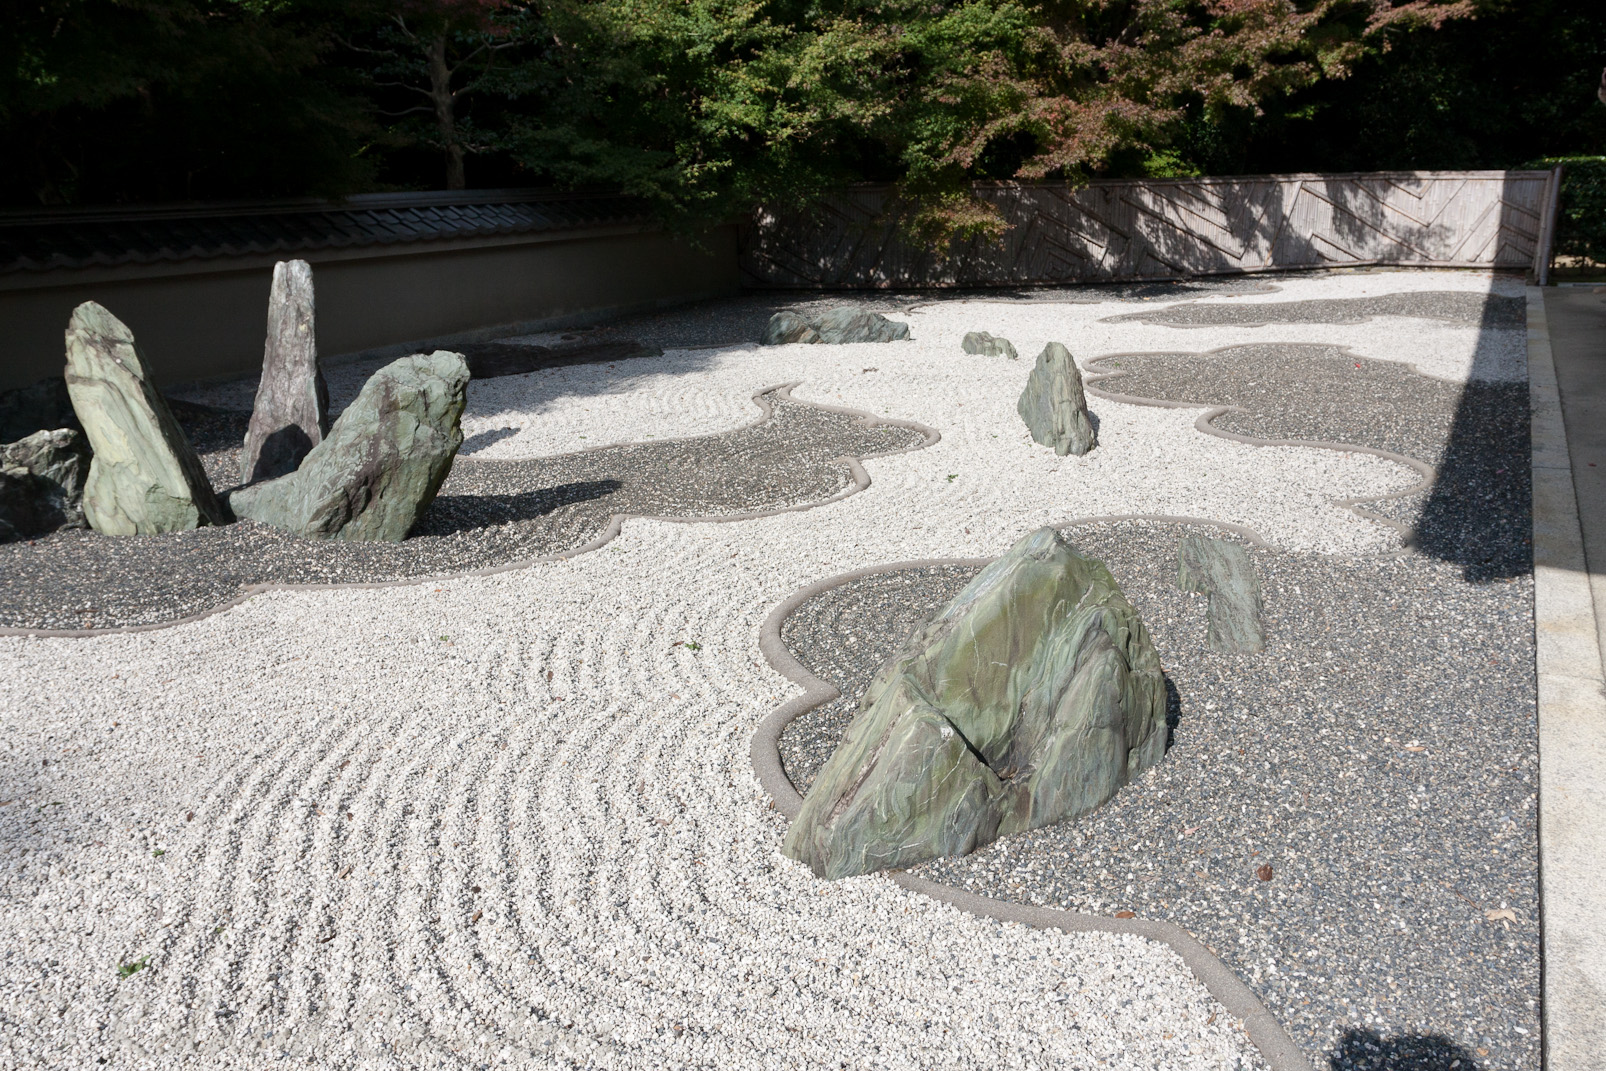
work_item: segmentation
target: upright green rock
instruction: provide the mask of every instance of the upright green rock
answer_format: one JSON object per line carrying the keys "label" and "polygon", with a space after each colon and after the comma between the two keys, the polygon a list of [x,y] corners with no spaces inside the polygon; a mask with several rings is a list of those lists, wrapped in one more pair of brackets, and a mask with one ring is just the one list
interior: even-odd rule
{"label": "upright green rock", "polygon": [[193,529],[202,525],[224,523],[228,517],[217,499],[200,462],[150,378],[149,370],[129,328],[96,302],[86,302],[75,308],[66,333],[67,365],[65,379],[73,407],[94,452],[81,503],[87,522],[97,531],[110,535],[149,534]]}
{"label": "upright green rock", "polygon": [[309,452],[295,473],[238,489],[230,495],[230,505],[238,515],[317,539],[401,542],[433,499],[448,473],[463,438],[460,425],[470,375],[461,354],[439,351],[400,359],[375,373],[322,441]]}
{"label": "upright green rock", "polygon": [[1052,447],[1057,455],[1084,455],[1098,444],[1087,408],[1082,379],[1074,359],[1065,346],[1051,341],[1039,355],[1016,408],[1037,443]]}
{"label": "upright green rock", "polygon": [[1183,591],[1208,593],[1208,644],[1215,650],[1238,653],[1260,652],[1265,648],[1265,637],[1261,588],[1247,551],[1238,544],[1191,534],[1183,538],[1179,547],[1178,582]]}
{"label": "upright green rock", "polygon": [[983,570],[932,622],[915,632],[875,676],[841,744],[821,771],[784,843],[784,851],[828,878],[844,877],[966,852],[1003,835],[1090,813],[1163,755],[1166,735],[1164,682],[1157,654],[1142,622],[1102,563],[1082,556],[1051,528],[1041,528],[1019,541],[1009,553]]}

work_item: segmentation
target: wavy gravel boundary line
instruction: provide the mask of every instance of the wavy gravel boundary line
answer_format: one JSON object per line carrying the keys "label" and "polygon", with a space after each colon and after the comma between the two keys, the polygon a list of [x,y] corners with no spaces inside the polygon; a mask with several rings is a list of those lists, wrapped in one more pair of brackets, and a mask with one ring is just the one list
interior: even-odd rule
{"label": "wavy gravel boundary line", "polygon": [[[1007,902],[949,887],[902,871],[888,871],[883,874],[906,889],[983,917],[1069,933],[1095,931],[1135,935],[1170,946],[1209,993],[1243,1024],[1244,1031],[1273,1071],[1313,1071],[1307,1058],[1257,996],[1194,936],[1175,924],[1161,920],[1111,918]],[[784,771],[779,748],[781,734],[789,722],[822,704],[839,698],[840,690],[811,673],[787,648],[781,636],[784,623],[804,602],[834,588],[868,576],[930,566],[985,566],[995,558],[953,558],[915,560],[862,568],[814,582],[793,593],[772,611],[760,628],[759,647],[772,668],[803,689],[802,694],[784,702],[764,717],[752,739],[750,757],[754,772],[776,809],[790,821],[795,819],[804,801]],[[1269,545],[1252,529],[1224,522],[1163,515],[1128,514],[1078,518],[1053,525],[1060,529],[1086,524],[1141,520],[1213,526],[1263,546]]]}
{"label": "wavy gravel boundary line", "polygon": [[[1199,351],[1127,351],[1104,354],[1087,361],[1084,367],[1087,374],[1085,389],[1095,397],[1132,405],[1172,409],[1201,408],[1207,410],[1195,420],[1195,430],[1226,440],[1256,447],[1302,447],[1372,455],[1399,463],[1417,472],[1420,478],[1417,483],[1398,491],[1381,495],[1331,499],[1331,503],[1365,520],[1385,525],[1400,533],[1402,544],[1400,550],[1381,553],[1381,557],[1397,557],[1417,552],[1414,526],[1365,509],[1365,504],[1402,499],[1429,490],[1438,478],[1438,468],[1413,457],[1359,444],[1311,440],[1263,438],[1238,434],[1216,427],[1213,422],[1221,416],[1234,412],[1253,413],[1240,406],[1190,401],[1176,401],[1123,394],[1097,387],[1097,383],[1126,375],[1125,370],[1106,370],[1101,367],[1105,362],[1125,357],[1207,356],[1241,348],[1240,343]],[[1363,360],[1377,360],[1354,352],[1350,347],[1340,346],[1338,351]],[[1410,366],[1413,374],[1422,375],[1414,366]]]}
{"label": "wavy gravel boundary line", "polygon": [[[831,460],[846,464],[852,477],[849,486],[827,499],[768,510],[734,514],[671,516],[620,513],[612,515],[606,528],[594,540],[565,551],[475,569],[382,581],[295,584],[265,583],[245,586],[237,597],[195,614],[161,622],[80,630],[0,627],[0,637],[82,638],[127,633],[155,631],[194,623],[236,608],[257,595],[281,591],[365,590],[401,587],[500,574],[555,561],[562,561],[599,549],[617,537],[627,521],[641,519],[683,524],[746,521],[806,511],[830,505],[868,488],[872,482],[859,457],[845,456]],[[770,419],[774,411],[766,395],[813,409],[862,419],[867,427],[896,426],[922,434],[925,441],[915,446],[868,456],[874,457],[891,456],[927,448],[941,441],[941,432],[917,422],[884,417],[867,411],[791,398],[791,391],[804,381],[794,381],[762,388],[750,397],[761,410],[760,416],[746,424],[710,434],[654,442],[687,442],[724,435],[760,425]],[[606,450],[632,444],[614,443],[553,456],[566,457]]]}

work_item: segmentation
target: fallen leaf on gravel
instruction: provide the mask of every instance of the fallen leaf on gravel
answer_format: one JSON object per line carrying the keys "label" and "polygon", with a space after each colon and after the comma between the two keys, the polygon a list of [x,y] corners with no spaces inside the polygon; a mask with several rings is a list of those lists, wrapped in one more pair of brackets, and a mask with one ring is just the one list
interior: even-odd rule
{"label": "fallen leaf on gravel", "polygon": [[1403,750],[1410,752],[1422,752],[1426,751],[1426,748],[1422,746],[1406,746]]}
{"label": "fallen leaf on gravel", "polygon": [[348,865],[340,871],[337,876],[338,879],[343,880],[347,878],[353,869],[353,865]]}
{"label": "fallen leaf on gravel", "polygon": [[1502,908],[1498,909],[1489,909],[1484,912],[1486,919],[1491,922],[1498,921],[1503,921],[1509,923],[1516,923],[1518,919],[1514,911],[1509,908]]}
{"label": "fallen leaf on gravel", "polygon": [[1135,918],[1135,913],[1128,910],[1123,910],[1115,913],[1114,917],[1120,919]]}
{"label": "fallen leaf on gravel", "polygon": [[1265,882],[1272,880],[1274,872],[1270,865],[1262,865],[1256,871],[1256,875],[1260,881]]}

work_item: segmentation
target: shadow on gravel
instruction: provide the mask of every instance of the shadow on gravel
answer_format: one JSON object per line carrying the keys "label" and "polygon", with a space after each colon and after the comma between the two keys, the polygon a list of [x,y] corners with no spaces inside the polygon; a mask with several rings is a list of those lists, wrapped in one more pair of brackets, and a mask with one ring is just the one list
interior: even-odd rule
{"label": "shadow on gravel", "polygon": [[530,492],[506,494],[441,495],[436,499],[441,508],[427,511],[409,536],[443,536],[463,532],[472,532],[487,526],[534,519],[546,516],[565,506],[600,499],[616,493],[626,485],[619,478],[566,483]]}
{"label": "shadow on gravel", "polygon": [[1404,1034],[1385,1039],[1376,1032],[1368,1029],[1352,1029],[1345,1032],[1337,1048],[1328,1055],[1328,1065],[1331,1071],[1478,1071],[1479,1066],[1472,1053],[1442,1035]]}
{"label": "shadow on gravel", "polygon": [[1437,476],[1415,527],[1415,544],[1427,555],[1461,566],[1464,578],[1473,583],[1522,576],[1531,571],[1531,486],[1528,393],[1526,383],[1474,381],[1466,385],[1455,414]]}

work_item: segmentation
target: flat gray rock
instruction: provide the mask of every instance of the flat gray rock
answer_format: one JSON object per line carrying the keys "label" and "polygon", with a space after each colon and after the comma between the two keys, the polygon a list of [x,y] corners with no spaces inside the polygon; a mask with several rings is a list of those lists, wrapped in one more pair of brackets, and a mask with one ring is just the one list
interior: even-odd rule
{"label": "flat gray rock", "polygon": [[91,460],[90,449],[82,434],[69,428],[37,432],[21,440],[0,447],[0,478],[5,482],[0,491],[0,541],[38,535],[66,527],[83,527],[85,523],[80,503]]}
{"label": "flat gray rock", "polygon": [[315,539],[401,542],[433,499],[448,474],[463,437],[460,425],[470,375],[463,357],[455,352],[440,351],[400,359],[374,373],[320,444],[312,449],[295,473],[235,490],[229,499],[235,514]]}
{"label": "flat gray rock", "polygon": [[841,306],[829,310],[818,318],[810,318],[797,312],[783,311],[772,315],[761,341],[767,345],[798,343],[841,344],[906,340],[910,337],[908,324],[889,320],[880,314],[852,306]]}
{"label": "flat gray rock", "polygon": [[1197,535],[1187,535],[1179,543],[1178,582],[1182,590],[1208,594],[1208,643],[1212,649],[1225,652],[1248,653],[1264,651],[1265,636],[1261,587],[1247,551],[1239,544]]}
{"label": "flat gray rock", "polygon": [[965,353],[975,355],[1002,356],[1018,360],[1018,353],[1012,343],[1005,339],[993,336],[986,331],[966,333],[962,341],[962,348]]}
{"label": "flat gray rock", "polygon": [[96,302],[86,302],[75,308],[66,333],[67,363],[65,378],[72,404],[94,453],[82,499],[84,517],[95,530],[107,535],[135,535],[187,530],[228,520],[195,453],[150,379],[148,367],[128,327]]}
{"label": "flat gray rock", "polygon": [[1065,346],[1051,341],[1039,355],[1016,408],[1036,443],[1052,447],[1057,455],[1084,455],[1097,445],[1097,438],[1088,413],[1081,374],[1074,359]]}
{"label": "flat gray rock", "polygon": [[1103,563],[1081,556],[1050,527],[1029,534],[967,585],[932,622],[917,630],[872,681],[844,738],[813,784],[782,848],[824,877],[838,878],[967,852],[998,837],[1089,813],[1163,756],[1166,736],[1164,680],[1156,652],[1144,625]]}
{"label": "flat gray rock", "polygon": [[239,458],[242,483],[275,478],[292,472],[328,432],[328,391],[317,358],[314,291],[311,267],[303,260],[278,261],[273,272],[263,366],[251,418]]}

